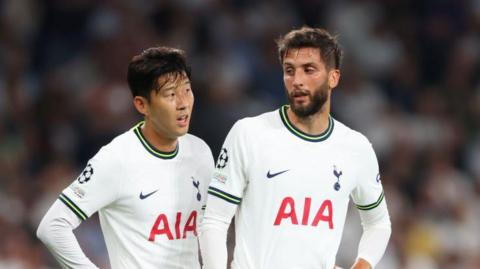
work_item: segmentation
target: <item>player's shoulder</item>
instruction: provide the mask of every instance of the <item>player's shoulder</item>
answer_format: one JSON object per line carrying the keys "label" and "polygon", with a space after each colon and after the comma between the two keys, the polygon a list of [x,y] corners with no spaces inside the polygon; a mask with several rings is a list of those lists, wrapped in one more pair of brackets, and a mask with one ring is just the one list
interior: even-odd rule
{"label": "player's shoulder", "polygon": [[259,130],[264,131],[270,129],[268,128],[273,128],[278,125],[279,121],[279,109],[267,112],[251,117],[245,117],[237,121],[231,129],[237,129],[241,132],[254,133],[258,134]]}
{"label": "player's shoulder", "polygon": [[124,158],[131,155],[129,152],[135,142],[135,139],[137,139],[133,130],[136,127],[132,127],[132,128],[120,134],[115,137],[108,143],[101,147],[97,154],[94,156],[95,158],[111,162],[120,162]]}
{"label": "player's shoulder", "polygon": [[107,147],[111,150],[116,151],[120,150],[125,150],[125,148],[137,142],[138,139],[134,131],[137,128],[138,124],[133,127],[120,134],[113,138],[111,142],[108,144],[104,146]]}
{"label": "player's shoulder", "polygon": [[185,146],[191,149],[195,152],[199,152],[209,154],[211,154],[211,150],[207,143],[204,140],[197,136],[189,133],[186,134],[179,138],[179,141],[181,145],[181,148]]}
{"label": "player's shoulder", "polygon": [[340,143],[346,146],[350,149],[354,151],[362,151],[367,150],[371,148],[371,143],[365,135],[358,131],[351,128],[345,124],[335,119],[334,120],[334,135],[336,140]]}

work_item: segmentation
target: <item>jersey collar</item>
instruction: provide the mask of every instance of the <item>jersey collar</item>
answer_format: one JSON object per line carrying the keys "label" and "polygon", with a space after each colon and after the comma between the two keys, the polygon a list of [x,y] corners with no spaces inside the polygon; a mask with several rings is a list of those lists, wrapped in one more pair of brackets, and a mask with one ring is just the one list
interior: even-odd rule
{"label": "jersey collar", "polygon": [[293,134],[298,137],[304,140],[311,142],[320,142],[326,140],[331,134],[333,132],[334,124],[333,118],[329,115],[328,122],[328,126],[326,130],[320,134],[318,135],[311,135],[304,132],[295,127],[288,117],[287,112],[288,107],[289,109],[289,105],[283,105],[279,110],[281,119],[286,128]]}
{"label": "jersey collar", "polygon": [[179,149],[179,144],[178,142],[174,151],[168,152],[161,151],[156,148],[148,142],[141,131],[141,127],[144,125],[144,121],[141,121],[132,129],[140,141],[147,151],[156,157],[163,159],[171,159],[175,157],[178,153]]}

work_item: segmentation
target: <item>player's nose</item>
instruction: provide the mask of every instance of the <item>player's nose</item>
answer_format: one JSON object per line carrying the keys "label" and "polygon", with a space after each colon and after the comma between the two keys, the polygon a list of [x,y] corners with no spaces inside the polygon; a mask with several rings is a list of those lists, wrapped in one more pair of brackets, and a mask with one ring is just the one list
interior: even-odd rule
{"label": "player's nose", "polygon": [[177,97],[176,101],[177,109],[179,110],[183,110],[187,108],[191,105],[189,97],[188,98],[187,94],[179,94]]}
{"label": "player's nose", "polygon": [[295,75],[294,73],[292,83],[294,87],[302,88],[301,87],[302,85],[303,87],[304,77],[302,73],[303,72],[295,72]]}

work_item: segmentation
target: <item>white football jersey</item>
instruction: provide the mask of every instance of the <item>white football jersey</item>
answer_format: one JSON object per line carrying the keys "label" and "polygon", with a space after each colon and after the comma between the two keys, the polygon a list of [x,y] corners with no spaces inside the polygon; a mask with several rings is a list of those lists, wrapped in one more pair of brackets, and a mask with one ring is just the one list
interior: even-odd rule
{"label": "white football jersey", "polygon": [[203,213],[206,197],[206,193],[214,166],[211,150],[201,139],[189,134],[180,137],[175,152],[160,152],[150,145],[141,132],[142,121],[137,126],[115,138],[112,142],[105,146],[89,161],[87,166],[75,181],[61,193],[59,199],[73,211],[83,221],[98,211],[101,227],[105,240],[112,268],[200,268],[198,256],[197,225]]}
{"label": "white football jersey", "polygon": [[347,127],[330,116],[328,128],[324,133],[314,136],[304,133],[293,126],[286,113],[288,106],[283,106],[281,109],[254,117],[240,120],[233,126],[227,137],[216,165],[214,176],[209,188],[209,199],[206,214],[209,215],[210,206],[230,203],[239,205],[235,215],[236,239],[232,268],[240,269],[295,268],[319,268],[332,269],[335,264],[335,257],[340,243],[350,197],[351,197],[359,210],[368,210],[377,207],[384,197],[380,179],[377,159],[370,143],[363,135]]}

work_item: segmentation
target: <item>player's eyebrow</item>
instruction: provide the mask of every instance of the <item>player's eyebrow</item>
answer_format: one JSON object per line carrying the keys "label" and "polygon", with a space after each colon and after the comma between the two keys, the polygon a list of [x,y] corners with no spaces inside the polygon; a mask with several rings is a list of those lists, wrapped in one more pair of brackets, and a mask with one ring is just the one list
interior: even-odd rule
{"label": "player's eyebrow", "polygon": [[[302,67],[317,67],[317,65],[313,62],[306,62],[308,63],[303,63],[298,66]],[[293,67],[296,66],[292,63],[288,62],[284,62],[283,67]]]}
{"label": "player's eyebrow", "polygon": [[184,80],[183,83],[181,83],[177,84],[173,83],[168,86],[161,89],[160,91],[162,91],[175,90],[178,86],[182,86],[185,85],[190,84],[190,81],[188,80]]}
{"label": "player's eyebrow", "polygon": [[313,62],[309,62],[301,65],[303,67],[312,67],[316,68],[317,66],[318,65]]}

